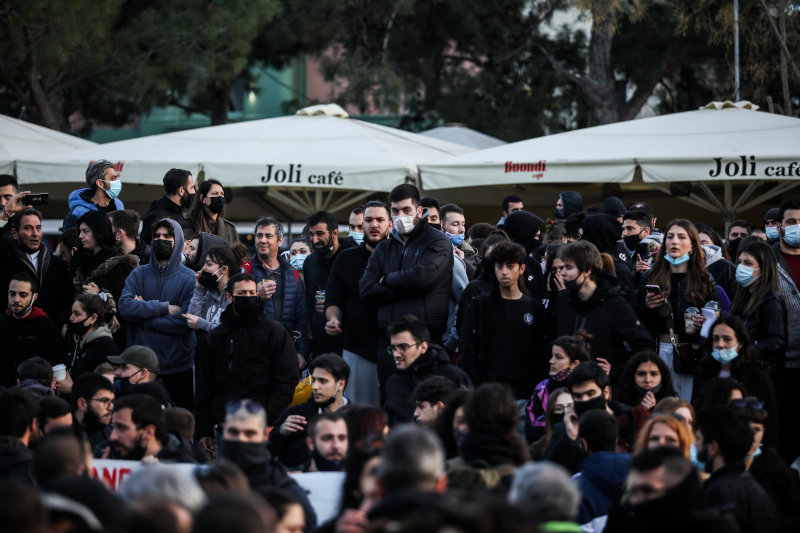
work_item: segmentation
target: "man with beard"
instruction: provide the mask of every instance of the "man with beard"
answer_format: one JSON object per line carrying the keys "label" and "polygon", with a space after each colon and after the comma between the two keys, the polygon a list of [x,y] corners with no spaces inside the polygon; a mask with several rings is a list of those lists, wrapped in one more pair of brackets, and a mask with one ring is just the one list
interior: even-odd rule
{"label": "man with beard", "polygon": [[340,241],[338,235],[338,225],[334,216],[326,211],[320,211],[311,215],[307,220],[307,224],[313,249],[312,254],[304,261],[303,269],[306,297],[306,304],[311,336],[311,348],[312,356],[324,353],[333,353],[342,354],[343,344],[341,337],[326,335],[325,330],[326,321],[324,311],[326,296],[326,289],[332,265],[340,252],[345,249],[355,247],[356,243],[351,237]]}
{"label": "man with beard", "polygon": [[165,195],[151,204],[142,220],[141,241],[148,244],[153,238],[153,226],[157,221],[167,218],[177,221],[181,227],[186,240],[191,240],[194,234],[193,226],[188,218],[184,214],[192,205],[195,193],[195,182],[191,173],[187,170],[173,168],[166,172],[163,181]]}
{"label": "man with beard", "polygon": [[689,533],[733,533],[739,531],[734,519],[711,509],[707,509],[703,503],[700,478],[690,463],[679,450],[669,447],[661,447],[643,451],[632,458],[625,493],[621,501],[612,505],[604,531],[608,533],[672,533],[676,532]]}
{"label": "man with beard", "polygon": [[115,240],[115,245],[121,248],[127,254],[131,254],[139,257],[139,264],[144,265],[148,263],[150,259],[150,246],[142,240],[137,239],[137,235],[140,223],[140,219],[138,213],[133,210],[128,209],[113,211],[109,216]]}
{"label": "man with beard", "polygon": [[71,401],[73,413],[73,428],[83,433],[93,449],[107,440],[111,432],[109,425],[111,421],[114,399],[114,389],[112,383],[102,376],[97,374],[84,374],[75,379],[71,394]]}
{"label": "man with beard", "polygon": [[292,495],[303,507],[305,515],[306,531],[313,531],[316,526],[316,516],[305,491],[291,477],[284,466],[273,457],[267,447],[268,433],[267,414],[260,403],[244,398],[224,404],[225,415],[222,438],[220,445],[220,458],[233,462],[240,468],[247,478],[251,488],[255,491],[265,488],[280,489]]}
{"label": "man with beard", "polygon": [[4,338],[4,354],[0,361],[0,386],[9,388],[16,385],[16,369],[19,364],[33,356],[45,356],[51,365],[59,364],[63,355],[61,338],[53,321],[38,307],[33,306],[38,297],[38,283],[32,275],[26,272],[20,272],[12,277],[8,289],[8,308],[0,318],[0,338]]}
{"label": "man with beard", "polygon": [[310,459],[304,468],[304,472],[330,472],[343,470],[343,464],[348,448],[348,429],[343,414],[335,412],[326,412],[315,418],[310,424],[309,436],[305,439],[311,454]]}
{"label": "man with beard", "polygon": [[181,462],[194,462],[187,446],[177,434],[167,433],[163,409],[156,399],[145,395],[135,394],[124,397],[115,403],[113,417],[113,428],[109,440],[109,450],[105,455],[113,459],[140,460],[146,457],[154,457],[160,461]]}
{"label": "man with beard", "polygon": [[194,333],[183,316],[187,311],[196,283],[195,273],[182,264],[181,256],[184,240],[179,222],[169,219],[164,219],[154,223],[150,262],[135,269],[127,278],[118,305],[120,315],[128,324],[128,346],[135,345],[148,346],[158,354],[159,368],[164,384],[175,404],[189,409],[193,408],[194,374],[194,351],[196,340]]}
{"label": "man with beard", "polygon": [[11,279],[17,272],[27,272],[37,279],[39,290],[37,305],[56,323],[63,312],[67,312],[74,296],[74,288],[68,274],[67,263],[55,256],[43,242],[41,212],[31,208],[25,208],[10,219],[8,226],[11,239],[0,239],[0,286],[8,287]]}
{"label": "man with beard", "polygon": [[342,250],[331,269],[326,290],[325,311],[326,320],[325,331],[328,336],[343,336],[343,357],[349,366],[351,374],[349,396],[354,403],[380,406],[380,394],[377,375],[377,347],[379,337],[376,306],[368,303],[359,296],[359,281],[376,246],[385,239],[392,227],[390,211],[383,202],[375,200],[367,203],[364,207],[363,220],[364,240],[358,247]]}
{"label": "man with beard", "polygon": [[[402,184],[392,190],[389,197],[393,226],[388,238],[376,247],[359,282],[360,295],[366,302],[378,307],[377,318],[379,331],[383,332],[392,322],[409,312],[420,319],[429,332],[431,341],[440,345],[447,328],[450,311],[450,298],[452,286],[454,257],[452,245],[444,233],[429,226],[426,218],[422,218],[423,212],[418,189],[411,184]],[[393,357],[385,351],[389,339],[382,335],[378,349],[378,376],[382,391],[389,377],[394,371]]]}
{"label": "man with beard", "polygon": [[221,315],[221,324],[212,330],[197,355],[196,432],[206,450],[211,452],[213,427],[224,418],[226,403],[246,397],[252,398],[267,411],[271,420],[276,419],[288,407],[299,379],[299,369],[294,343],[287,329],[277,321],[262,316],[254,278],[248,274],[237,274],[229,279],[226,289],[226,298],[231,302]]}
{"label": "man with beard", "polygon": [[696,421],[696,437],[697,459],[704,464],[706,472],[712,474],[702,487],[703,498],[707,504],[723,513],[729,513],[736,518],[743,532],[772,532],[773,521],[777,514],[774,503],[752,475],[745,471],[745,458],[751,447],[754,436],[748,420],[738,416],[727,406],[714,406],[698,413]]}
{"label": "man with beard", "polygon": [[335,354],[322,354],[314,359],[309,366],[309,371],[312,377],[312,398],[305,403],[287,408],[273,423],[274,429],[269,436],[269,447],[272,454],[291,470],[299,468],[310,459],[311,452],[306,445],[306,438],[310,433],[309,427],[318,416],[337,411],[349,402],[344,396],[344,391],[347,386],[350,375],[350,368],[342,358]]}

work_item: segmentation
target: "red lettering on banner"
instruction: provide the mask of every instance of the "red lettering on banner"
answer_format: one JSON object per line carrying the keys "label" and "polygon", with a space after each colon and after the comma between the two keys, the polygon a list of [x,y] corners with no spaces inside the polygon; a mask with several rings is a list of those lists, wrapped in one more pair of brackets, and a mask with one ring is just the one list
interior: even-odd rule
{"label": "red lettering on banner", "polygon": [[125,467],[121,468],[115,467],[108,468],[103,466],[101,475],[96,467],[92,467],[92,477],[101,481],[111,490],[117,490],[121,484],[124,477],[131,473],[132,469]]}
{"label": "red lettering on banner", "polygon": [[[120,172],[122,172],[124,164],[124,162],[123,161],[119,161],[113,164],[113,166],[114,170],[119,173]],[[89,162],[88,166],[94,165],[93,164],[97,161],[93,160]]]}
{"label": "red lettering on banner", "polygon": [[539,160],[538,162],[516,163],[512,161],[506,161],[504,172],[507,173],[532,173],[532,177],[538,180],[542,178],[546,169],[546,160]]}

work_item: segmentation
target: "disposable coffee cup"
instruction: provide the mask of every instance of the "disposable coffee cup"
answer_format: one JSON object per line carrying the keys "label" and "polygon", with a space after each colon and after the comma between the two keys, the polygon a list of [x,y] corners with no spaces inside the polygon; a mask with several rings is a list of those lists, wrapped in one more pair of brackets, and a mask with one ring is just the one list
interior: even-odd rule
{"label": "disposable coffee cup", "polygon": [[62,380],[66,378],[66,376],[67,370],[65,365],[63,364],[59,364],[52,367],[53,369],[54,377],[59,380]]}

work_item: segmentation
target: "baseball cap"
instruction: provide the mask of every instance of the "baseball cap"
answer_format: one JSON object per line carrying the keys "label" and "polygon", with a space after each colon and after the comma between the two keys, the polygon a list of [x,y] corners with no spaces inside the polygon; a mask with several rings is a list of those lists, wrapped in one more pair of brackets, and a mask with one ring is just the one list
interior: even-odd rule
{"label": "baseball cap", "polygon": [[159,369],[158,359],[156,353],[148,347],[140,345],[132,345],[125,349],[122,353],[117,356],[108,356],[107,359],[110,363],[118,365],[128,363],[137,366],[141,368],[145,368],[151,372],[158,373]]}

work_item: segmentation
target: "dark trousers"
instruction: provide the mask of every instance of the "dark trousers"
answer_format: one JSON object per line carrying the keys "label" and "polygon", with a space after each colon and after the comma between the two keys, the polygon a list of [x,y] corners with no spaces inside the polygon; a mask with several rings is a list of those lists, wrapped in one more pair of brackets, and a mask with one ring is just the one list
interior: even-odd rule
{"label": "dark trousers", "polygon": [[176,406],[185,408],[193,413],[194,401],[194,369],[191,368],[184,371],[172,374],[166,374],[158,376],[162,379],[165,388],[169,393],[173,403]]}

